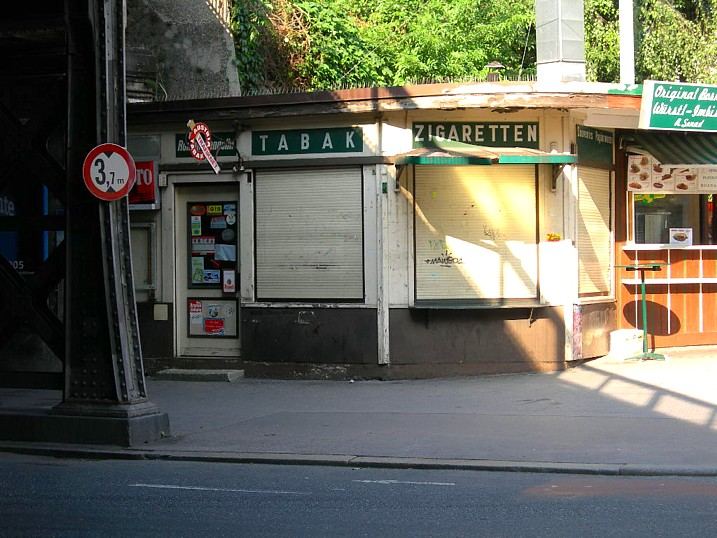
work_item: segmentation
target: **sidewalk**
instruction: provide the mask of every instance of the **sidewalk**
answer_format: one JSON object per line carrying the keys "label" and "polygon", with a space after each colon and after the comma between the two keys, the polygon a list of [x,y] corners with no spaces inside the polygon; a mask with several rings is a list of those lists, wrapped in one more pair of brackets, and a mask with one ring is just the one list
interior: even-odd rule
{"label": "sidewalk", "polygon": [[[170,415],[172,437],[140,448],[125,449],[82,446],[0,443],[0,449],[83,457],[156,458],[219,461],[329,464],[338,465],[483,469],[608,474],[672,474],[717,476],[717,350],[713,347],[666,350],[668,361],[622,362],[600,359],[557,374],[521,374],[485,377],[411,381],[280,381],[247,379],[231,383],[211,383],[147,380],[151,400]],[[0,392],[0,406],[12,399],[11,393]],[[45,404],[58,395],[47,392]]]}

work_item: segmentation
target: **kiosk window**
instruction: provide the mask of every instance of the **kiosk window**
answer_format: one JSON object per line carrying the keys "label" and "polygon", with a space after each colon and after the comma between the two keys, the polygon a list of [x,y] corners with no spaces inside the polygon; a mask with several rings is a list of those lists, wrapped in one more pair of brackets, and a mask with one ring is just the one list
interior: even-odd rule
{"label": "kiosk window", "polygon": [[[635,194],[633,195],[634,209],[634,239],[636,244],[680,244],[673,236],[678,233],[677,239],[684,237],[694,245],[717,245],[717,223],[714,194]],[[685,236],[691,235],[690,239]]]}

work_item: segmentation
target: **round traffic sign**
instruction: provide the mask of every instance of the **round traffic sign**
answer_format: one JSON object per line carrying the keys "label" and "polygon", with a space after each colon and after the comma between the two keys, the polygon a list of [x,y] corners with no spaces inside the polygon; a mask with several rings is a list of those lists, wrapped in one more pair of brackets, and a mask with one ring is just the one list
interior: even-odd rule
{"label": "round traffic sign", "polygon": [[117,200],[128,194],[134,184],[136,176],[136,170],[134,160],[125,148],[116,144],[106,143],[95,147],[87,155],[83,164],[83,178],[86,186],[92,195],[102,200],[109,201]]}

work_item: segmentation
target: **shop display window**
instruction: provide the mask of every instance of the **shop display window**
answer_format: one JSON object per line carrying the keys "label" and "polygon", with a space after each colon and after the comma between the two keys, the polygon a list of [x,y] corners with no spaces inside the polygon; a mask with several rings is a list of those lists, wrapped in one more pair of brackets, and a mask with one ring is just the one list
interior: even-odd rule
{"label": "shop display window", "polygon": [[714,199],[715,194],[641,194],[633,193],[634,219],[634,241],[638,244],[667,244],[688,246],[693,245],[717,245],[717,223]]}
{"label": "shop display window", "polygon": [[627,190],[632,194],[633,216],[633,239],[636,244],[666,244],[680,246],[717,244],[717,230],[715,224],[715,209],[714,198],[717,193],[717,168],[703,167],[667,166],[646,155],[628,155]]}

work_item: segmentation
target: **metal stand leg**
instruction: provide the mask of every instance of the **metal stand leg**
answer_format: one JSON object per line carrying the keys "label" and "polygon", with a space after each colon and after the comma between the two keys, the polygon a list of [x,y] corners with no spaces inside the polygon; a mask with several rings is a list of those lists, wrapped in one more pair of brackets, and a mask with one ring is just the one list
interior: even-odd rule
{"label": "metal stand leg", "polygon": [[645,279],[645,269],[639,269],[641,277],[641,300],[642,314],[643,336],[643,349],[641,354],[631,357],[626,360],[666,360],[664,355],[648,351],[648,341],[647,318],[646,290]]}

